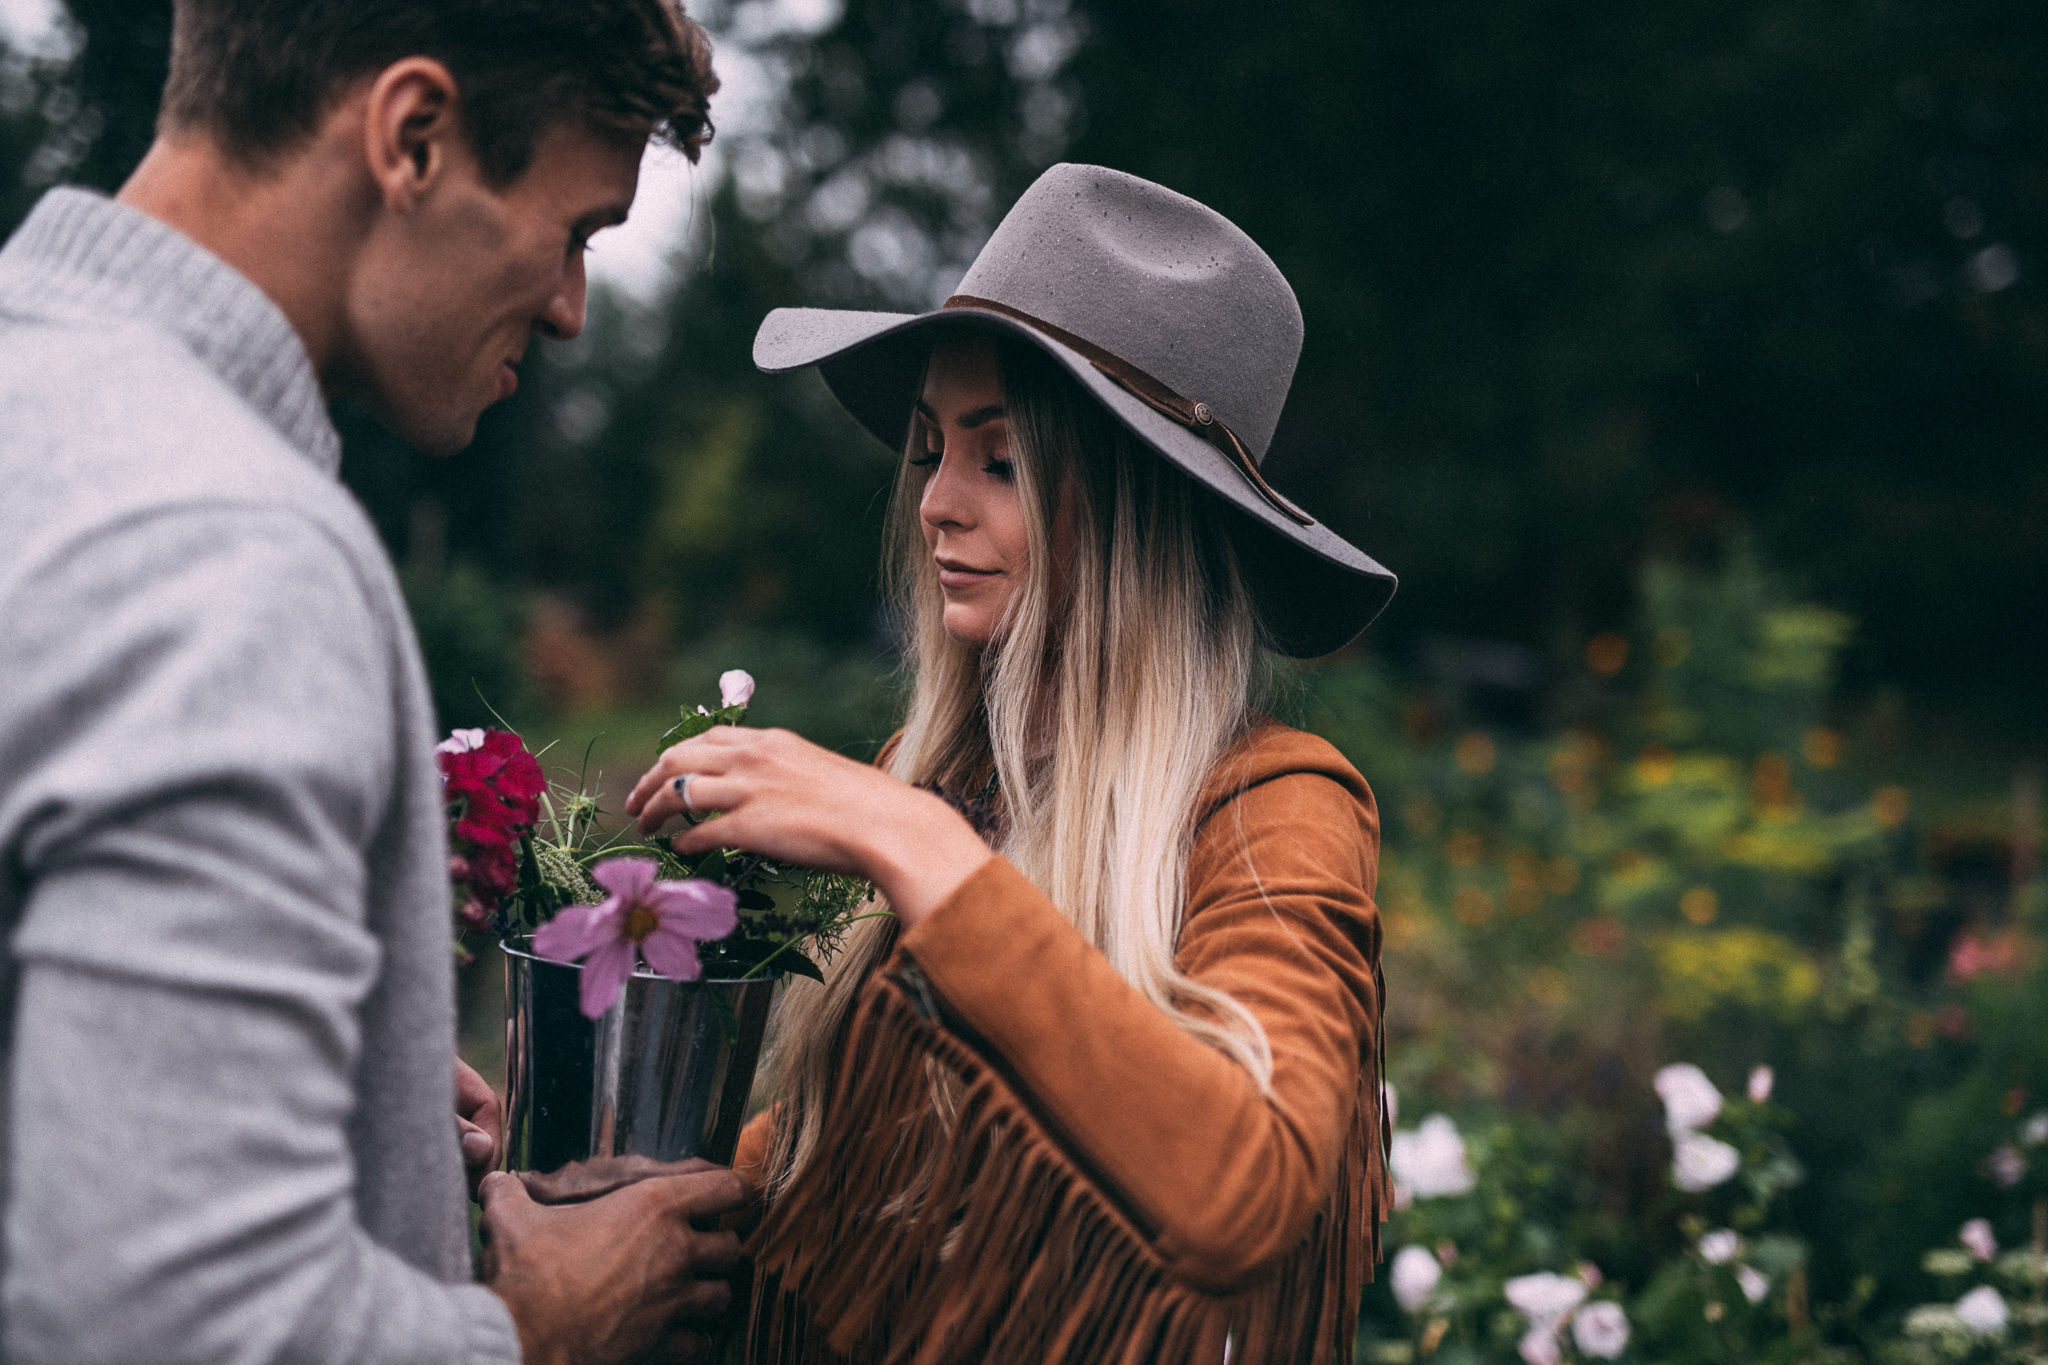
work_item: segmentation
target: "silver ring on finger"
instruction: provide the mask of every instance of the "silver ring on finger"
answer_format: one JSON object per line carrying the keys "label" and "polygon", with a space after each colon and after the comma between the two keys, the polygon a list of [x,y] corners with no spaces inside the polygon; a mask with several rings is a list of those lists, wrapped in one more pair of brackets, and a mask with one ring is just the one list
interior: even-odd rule
{"label": "silver ring on finger", "polygon": [[680,799],[684,813],[694,816],[698,813],[690,795],[690,784],[693,774],[685,773],[673,779],[671,786]]}

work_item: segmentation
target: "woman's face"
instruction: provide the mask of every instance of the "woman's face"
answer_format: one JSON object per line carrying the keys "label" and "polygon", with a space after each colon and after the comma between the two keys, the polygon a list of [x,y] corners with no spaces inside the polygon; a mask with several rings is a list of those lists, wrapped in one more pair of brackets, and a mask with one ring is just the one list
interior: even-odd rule
{"label": "woman's face", "polygon": [[943,338],[932,352],[917,409],[920,440],[914,442],[909,459],[925,477],[919,504],[921,528],[944,594],[943,628],[954,640],[985,647],[995,638],[1007,608],[1029,568],[1025,512],[1012,468],[1011,429],[992,340],[972,333]]}

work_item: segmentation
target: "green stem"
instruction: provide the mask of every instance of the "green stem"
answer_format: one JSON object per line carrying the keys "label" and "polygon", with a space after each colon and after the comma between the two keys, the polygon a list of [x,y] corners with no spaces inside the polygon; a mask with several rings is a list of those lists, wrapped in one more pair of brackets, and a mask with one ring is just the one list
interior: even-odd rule
{"label": "green stem", "polygon": [[[800,938],[791,938],[751,967],[739,979],[744,980],[753,979],[781,954],[795,947]],[[869,919],[884,917],[894,917],[893,910],[878,910],[851,917],[843,922],[842,927],[847,926]],[[803,938],[814,937],[805,934]]]}

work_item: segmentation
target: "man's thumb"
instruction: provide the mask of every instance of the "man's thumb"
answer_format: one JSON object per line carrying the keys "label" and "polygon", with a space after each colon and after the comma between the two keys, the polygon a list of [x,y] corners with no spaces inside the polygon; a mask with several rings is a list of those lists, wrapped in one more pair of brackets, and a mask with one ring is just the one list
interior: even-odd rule
{"label": "man's thumb", "polygon": [[485,1210],[502,1216],[523,1206],[532,1206],[533,1202],[524,1185],[516,1176],[503,1171],[492,1171],[484,1176],[478,1187],[478,1200]]}

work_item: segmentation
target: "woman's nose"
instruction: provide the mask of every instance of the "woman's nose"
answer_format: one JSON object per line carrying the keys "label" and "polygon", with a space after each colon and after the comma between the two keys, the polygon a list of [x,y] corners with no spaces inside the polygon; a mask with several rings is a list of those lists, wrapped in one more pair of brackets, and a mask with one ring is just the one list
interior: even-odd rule
{"label": "woman's nose", "polygon": [[926,482],[920,501],[920,514],[923,521],[934,528],[943,527],[964,528],[974,524],[974,498],[960,461],[951,457],[943,457]]}

